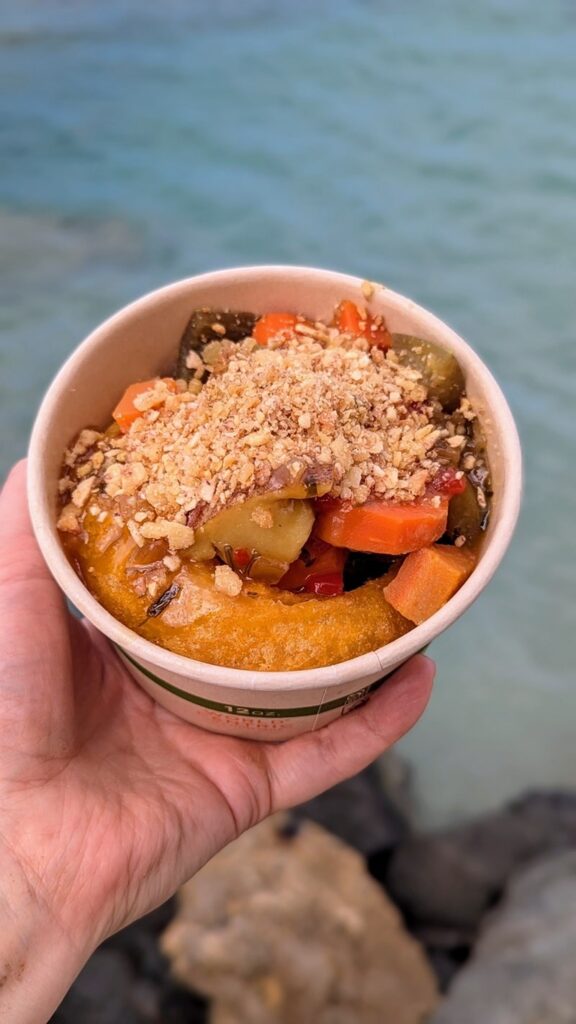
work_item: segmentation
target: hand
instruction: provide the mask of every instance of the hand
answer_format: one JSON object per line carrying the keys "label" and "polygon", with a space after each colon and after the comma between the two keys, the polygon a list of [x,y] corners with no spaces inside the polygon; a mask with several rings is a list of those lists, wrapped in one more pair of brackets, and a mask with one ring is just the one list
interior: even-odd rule
{"label": "hand", "polygon": [[[273,811],[302,802],[362,769],[406,732],[424,711],[431,689],[434,664],[420,655],[401,668],[365,706],[321,730],[277,745],[215,735],[179,720],[150,699],[132,680],[105,638],[70,614],[41,557],[30,528],[25,497],[25,465],[21,462],[12,472],[0,497],[0,898],[4,936],[0,941],[0,957],[9,963],[0,990],[0,1017],[13,1023],[45,1021],[92,950],[107,936],[159,904],[229,841]],[[5,950],[7,921],[13,927]]]}

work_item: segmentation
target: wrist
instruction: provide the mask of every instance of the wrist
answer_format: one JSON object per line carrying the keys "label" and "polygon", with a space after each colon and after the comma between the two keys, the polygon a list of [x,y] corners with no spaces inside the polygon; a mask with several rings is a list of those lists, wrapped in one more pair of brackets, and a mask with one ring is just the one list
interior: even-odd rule
{"label": "wrist", "polygon": [[28,877],[20,865],[0,845],[0,919],[2,926],[0,933],[0,1019],[15,1024],[46,1024],[93,950],[92,944],[79,933],[73,935],[63,926],[53,908],[46,905],[41,893],[41,887]]}

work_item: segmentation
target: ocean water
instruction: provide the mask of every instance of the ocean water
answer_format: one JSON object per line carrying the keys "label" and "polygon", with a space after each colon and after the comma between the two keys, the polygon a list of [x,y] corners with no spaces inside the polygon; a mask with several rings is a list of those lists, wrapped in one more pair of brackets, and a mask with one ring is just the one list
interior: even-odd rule
{"label": "ocean water", "polygon": [[146,290],[194,272],[236,264],[282,262],[327,266],[377,279],[430,307],[468,338],[490,365],[507,393],[521,430],[526,460],[526,497],[516,541],[495,581],[462,622],[433,645],[439,669],[435,696],[427,715],[400,747],[415,765],[422,821],[433,825],[487,808],[527,787],[576,784],[575,586],[576,406],[575,276],[576,228],[576,9],[570,0],[487,0],[472,5],[456,0],[241,0],[104,0],[99,5],[87,0],[0,0],[0,440],[2,473],[23,451],[41,393],[63,359],[97,322]]}

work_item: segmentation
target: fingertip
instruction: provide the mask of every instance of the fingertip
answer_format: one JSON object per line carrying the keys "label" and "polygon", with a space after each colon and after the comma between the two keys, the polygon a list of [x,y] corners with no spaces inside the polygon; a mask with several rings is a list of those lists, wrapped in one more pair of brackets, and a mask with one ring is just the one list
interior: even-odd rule
{"label": "fingertip", "polygon": [[[404,663],[386,679],[360,713],[370,722],[372,728],[377,727],[377,723],[382,721],[385,733],[393,742],[415,725],[427,707],[431,696],[436,669],[435,662],[426,655],[417,654]],[[396,738],[389,737],[391,732],[396,732]]]}
{"label": "fingertip", "polygon": [[421,661],[427,665],[431,674],[432,682],[434,679],[436,674],[437,668],[436,662],[430,657],[421,651],[420,653],[414,656],[414,660]]}
{"label": "fingertip", "polygon": [[379,692],[386,689],[389,691],[391,687],[407,690],[418,690],[431,691],[436,673],[436,663],[428,656],[420,653],[411,657],[384,680]]}

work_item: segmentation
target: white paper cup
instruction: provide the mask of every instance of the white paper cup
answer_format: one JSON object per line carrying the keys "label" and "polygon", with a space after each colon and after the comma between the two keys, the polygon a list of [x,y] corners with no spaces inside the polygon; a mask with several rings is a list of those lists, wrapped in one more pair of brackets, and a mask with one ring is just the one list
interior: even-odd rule
{"label": "white paper cup", "polygon": [[57,486],[64,449],[82,427],[109,424],[111,412],[123,390],[132,381],[170,372],[181,336],[192,310],[201,305],[242,309],[260,313],[280,309],[294,310],[312,318],[330,319],[336,304],[345,297],[362,303],[361,280],[327,270],[291,267],[264,266],[217,271],[172,284],[133,302],[96,329],[68,359],[47,392],[35,422],[29,450],[29,501],[34,530],[47,564],[67,597],[114,645],[133,677],[155,700],[184,719],[211,730],[256,739],[283,739],[319,728],[361,703],[386,675],[426,645],[463,614],[488,583],[508,547],[518,515],[521,493],[521,452],[515,424],[503,394],[486,366],[465,342],[439,319],[407,298],[378,286],[369,307],[384,314],[390,329],[436,341],[455,353],[464,372],[467,391],[480,417],[485,434],[494,489],[492,514],[478,563],[470,578],[441,610],[406,635],[384,647],[335,665],[303,671],[265,672],[230,669],[189,659],[152,644],[119,622],[96,601],[73,570],[62,549],[56,529]]}

